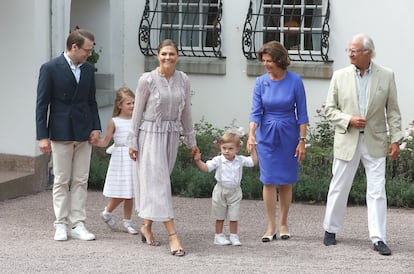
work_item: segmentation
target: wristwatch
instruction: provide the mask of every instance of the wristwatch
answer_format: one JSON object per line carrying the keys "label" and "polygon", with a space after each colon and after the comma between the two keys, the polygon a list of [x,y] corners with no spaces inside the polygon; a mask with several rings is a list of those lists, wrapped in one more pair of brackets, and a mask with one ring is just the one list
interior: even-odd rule
{"label": "wristwatch", "polygon": [[299,137],[299,141],[301,141],[306,142],[306,137]]}

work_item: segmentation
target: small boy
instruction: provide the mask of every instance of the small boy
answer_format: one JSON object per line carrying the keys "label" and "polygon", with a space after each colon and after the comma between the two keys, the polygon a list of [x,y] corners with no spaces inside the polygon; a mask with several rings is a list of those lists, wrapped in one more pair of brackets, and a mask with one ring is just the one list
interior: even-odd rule
{"label": "small boy", "polygon": [[[239,246],[241,243],[237,234],[238,226],[240,203],[242,199],[242,192],[240,184],[242,177],[242,170],[244,166],[249,167],[256,166],[258,162],[255,146],[251,152],[251,156],[242,156],[237,154],[240,150],[240,137],[234,133],[226,133],[220,138],[220,142],[221,155],[215,157],[205,163],[201,159],[201,153],[195,153],[194,160],[199,169],[204,172],[210,172],[216,169],[215,178],[217,182],[213,190],[212,197],[212,216],[216,219],[214,244],[219,245],[231,245]],[[223,233],[223,229],[224,221],[227,216],[229,221],[230,235],[228,240]]]}

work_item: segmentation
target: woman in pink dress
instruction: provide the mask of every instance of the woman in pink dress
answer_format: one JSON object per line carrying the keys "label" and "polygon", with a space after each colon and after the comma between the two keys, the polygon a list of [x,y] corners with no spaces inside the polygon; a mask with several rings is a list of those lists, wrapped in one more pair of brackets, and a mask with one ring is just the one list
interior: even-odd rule
{"label": "woman in pink dress", "polygon": [[158,51],[159,66],[151,72],[145,73],[139,79],[135,96],[135,106],[132,119],[132,127],[128,139],[129,152],[130,156],[135,162],[134,176],[135,204],[138,216],[144,219],[144,223],[140,230],[143,242],[156,247],[161,244],[154,239],[151,228],[153,221],[163,222],[168,233],[171,253],[175,256],[184,256],[185,252],[182,247],[175,228],[170,177],[175,163],[179,145],[181,128],[184,136],[184,142],[191,151],[191,158],[194,153],[199,151],[196,142],[191,113],[190,90],[190,84],[188,76],[184,73],[175,69],[178,58],[178,50],[176,44],[168,39],[161,42]]}

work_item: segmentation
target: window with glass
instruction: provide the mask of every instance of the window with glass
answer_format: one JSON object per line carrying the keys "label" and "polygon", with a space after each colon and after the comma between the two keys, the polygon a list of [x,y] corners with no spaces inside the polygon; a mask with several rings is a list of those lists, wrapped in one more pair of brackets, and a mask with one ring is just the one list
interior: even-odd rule
{"label": "window with glass", "polygon": [[139,44],[142,52],[146,55],[152,55],[156,54],[156,47],[160,41],[168,38],[173,40],[178,44],[180,55],[189,56],[218,57],[222,57],[221,48],[221,21],[222,5],[221,0],[165,0],[149,1],[147,0],[139,31]]}
{"label": "window with glass", "polygon": [[323,0],[258,0],[256,1],[250,1],[250,4],[244,27],[243,38],[243,49],[245,56],[249,59],[254,59],[260,46],[269,41],[276,40],[283,44],[288,51],[292,60],[309,61],[327,61],[327,56],[329,32],[329,1]]}

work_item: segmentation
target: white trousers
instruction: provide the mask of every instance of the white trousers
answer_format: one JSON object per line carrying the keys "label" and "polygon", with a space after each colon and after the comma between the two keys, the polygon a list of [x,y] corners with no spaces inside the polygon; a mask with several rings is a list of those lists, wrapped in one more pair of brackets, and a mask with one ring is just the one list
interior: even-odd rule
{"label": "white trousers", "polygon": [[360,133],[359,142],[354,157],[349,161],[345,161],[338,159],[334,159],[332,170],[333,176],[331,181],[327,198],[327,202],[325,216],[323,225],[326,232],[337,233],[343,228],[344,219],[349,193],[352,186],[353,180],[361,160],[365,170],[367,181],[366,201],[368,213],[368,222],[369,236],[372,242],[382,241],[386,242],[386,225],[387,203],[385,187],[385,173],[386,157],[374,158],[370,156],[364,143],[364,135]]}
{"label": "white trousers", "polygon": [[86,220],[86,210],[85,210],[87,194],[87,190],[92,146],[87,141],[83,142],[77,142],[69,141],[65,142],[51,141],[52,150],[53,170],[54,174],[53,195],[53,202],[54,212],[56,217],[55,224],[68,224],[69,222],[75,225]]}

